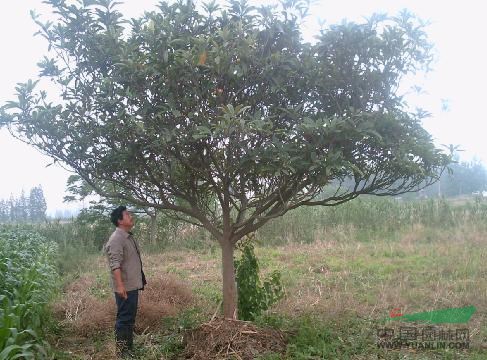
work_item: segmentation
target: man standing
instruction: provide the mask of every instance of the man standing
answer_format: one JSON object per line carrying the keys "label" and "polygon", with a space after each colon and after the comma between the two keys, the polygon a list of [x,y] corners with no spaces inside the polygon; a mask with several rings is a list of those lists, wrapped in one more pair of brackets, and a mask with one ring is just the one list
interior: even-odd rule
{"label": "man standing", "polygon": [[131,214],[125,206],[119,206],[111,212],[111,222],[117,227],[105,245],[104,250],[107,256],[109,265],[111,272],[111,283],[115,296],[117,308],[117,312],[115,328],[117,355],[122,358],[131,356],[133,344],[133,330],[137,311],[138,299],[138,292],[143,289],[146,282],[142,267],[139,248],[130,231],[134,227],[134,222]]}

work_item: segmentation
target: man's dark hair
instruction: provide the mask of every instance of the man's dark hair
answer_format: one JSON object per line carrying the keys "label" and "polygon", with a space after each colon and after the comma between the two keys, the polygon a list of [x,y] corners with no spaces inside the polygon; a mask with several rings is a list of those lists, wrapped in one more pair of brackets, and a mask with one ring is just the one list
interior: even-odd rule
{"label": "man's dark hair", "polygon": [[112,223],[117,227],[118,227],[118,221],[123,219],[123,212],[127,210],[126,206],[119,206],[111,212],[110,218]]}

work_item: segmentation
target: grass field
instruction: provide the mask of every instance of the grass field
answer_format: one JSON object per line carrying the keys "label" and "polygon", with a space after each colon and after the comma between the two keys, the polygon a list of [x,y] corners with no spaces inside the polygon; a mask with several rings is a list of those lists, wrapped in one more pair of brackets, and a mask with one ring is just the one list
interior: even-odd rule
{"label": "grass field", "polygon": [[[286,294],[282,300],[257,321],[259,325],[276,327],[290,333],[285,355],[267,355],[263,358],[312,359],[484,359],[487,355],[487,319],[486,315],[487,293],[485,260],[487,256],[487,233],[484,224],[453,218],[455,225],[442,227],[420,224],[409,224],[396,231],[369,231],[365,241],[360,226],[339,225],[315,230],[313,242],[302,243],[292,240],[272,247],[260,245],[256,250],[263,275],[277,269],[281,272]],[[169,250],[143,255],[149,281],[155,287],[142,301],[137,340],[140,359],[173,359],[182,349],[182,335],[185,330],[209,321],[217,309],[221,298],[220,254],[216,247],[202,249]],[[106,314],[114,306],[106,284],[108,277],[104,258],[100,255],[90,256],[87,267],[68,282],[69,286],[75,286],[76,290],[68,295],[77,298],[92,296],[90,321],[99,324],[93,332],[81,330],[76,321],[87,322],[81,315],[78,320],[64,319],[62,335],[56,341],[60,344],[58,348],[82,359],[108,359],[113,356],[112,321]],[[377,347],[377,330],[388,326],[398,331],[401,327],[414,325],[420,331],[425,325],[389,321],[389,312],[399,307],[404,314],[473,305],[478,309],[468,324],[441,324],[436,327],[444,331],[467,327],[470,335],[469,350],[424,350],[418,349],[384,350]],[[81,280],[86,285],[76,287]],[[70,334],[67,342],[65,334]]]}
{"label": "grass field", "polygon": [[[256,255],[259,260],[262,277],[276,270],[280,271],[285,291],[285,297],[249,326],[278,329],[285,338],[285,349],[279,353],[255,354],[259,359],[487,359],[487,286],[485,281],[487,250],[487,205],[481,202],[464,202],[455,205],[445,201],[403,202],[392,200],[365,200],[353,202],[336,208],[301,209],[271,223],[257,233]],[[187,229],[178,233],[181,242],[161,241],[159,248],[142,243],[144,266],[150,284],[141,297],[136,334],[137,353],[140,359],[183,359],[188,334],[202,325],[216,327],[221,303],[221,273],[219,248],[204,234]],[[55,359],[114,359],[113,325],[115,304],[109,289],[106,261],[101,252],[89,244],[93,239],[70,242],[64,239],[78,229],[64,228],[65,234],[52,227],[41,231],[60,244],[59,268],[63,285],[51,307],[53,318],[45,332]],[[406,349],[396,350],[379,348],[377,333],[385,328],[394,329],[397,334],[407,327],[422,331],[427,324],[391,321],[390,311],[397,308],[405,314],[474,305],[477,310],[467,324],[439,324],[433,329],[444,332],[467,328],[469,332],[469,349]],[[230,346],[217,358],[233,358],[227,353]]]}

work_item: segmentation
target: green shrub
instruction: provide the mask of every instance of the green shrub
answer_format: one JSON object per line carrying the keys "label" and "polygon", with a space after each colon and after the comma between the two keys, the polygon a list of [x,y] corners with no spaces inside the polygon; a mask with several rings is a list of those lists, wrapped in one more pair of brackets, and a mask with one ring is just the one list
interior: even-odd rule
{"label": "green shrub", "polygon": [[262,285],[259,276],[259,268],[257,259],[254,252],[254,248],[252,242],[253,236],[248,238],[241,244],[241,249],[242,255],[240,259],[235,261],[236,275],[238,298],[238,317],[242,320],[253,320],[277,301],[283,297],[283,290],[279,271],[274,271]]}

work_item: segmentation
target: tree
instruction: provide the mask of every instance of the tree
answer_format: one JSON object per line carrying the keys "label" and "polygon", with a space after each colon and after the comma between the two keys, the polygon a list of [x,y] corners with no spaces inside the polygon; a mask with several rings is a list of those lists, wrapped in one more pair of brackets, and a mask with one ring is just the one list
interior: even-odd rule
{"label": "tree", "polygon": [[25,191],[23,189],[21,192],[20,198],[17,199],[17,205],[16,207],[18,212],[18,216],[17,220],[22,222],[26,222],[28,220],[29,216],[29,203],[28,199],[25,195]]}
{"label": "tree", "polygon": [[3,223],[8,222],[10,214],[9,213],[9,208],[8,203],[6,200],[2,199],[0,201],[0,222]]}
{"label": "tree", "polygon": [[47,205],[42,188],[40,185],[35,187],[30,190],[30,195],[28,200],[29,206],[29,214],[30,220],[36,222],[43,221],[46,219],[46,215]]}
{"label": "tree", "polygon": [[14,199],[12,193],[8,202],[9,206],[9,209],[10,221],[13,222],[17,221],[19,218],[19,216],[17,208],[17,201],[18,200]]}
{"label": "tree", "polygon": [[411,114],[396,91],[404,75],[426,68],[431,60],[431,47],[426,38],[421,22],[405,12],[396,17],[374,16],[363,24],[343,23],[322,30],[314,44],[306,43],[301,39],[300,24],[307,10],[301,1],[286,1],[277,7],[252,8],[244,1],[232,0],[223,11],[213,2],[203,5],[204,11],[198,11],[192,1],[160,2],[157,11],[145,13],[140,19],[124,20],[112,0],[86,0],[68,4],[62,0],[49,0],[59,20],[43,23],[34,16],[49,44],[50,55],[39,63],[41,78],[48,77],[60,87],[61,101],[50,102],[45,91],[36,91],[37,81],[29,81],[16,87],[18,98],[3,107],[1,118],[12,134],[70,167],[101,195],[141,206],[170,211],[175,216],[207,229],[219,243],[222,251],[224,317],[235,317],[236,295],[233,253],[237,242],[272,219],[300,206],[336,206],[362,194],[391,195],[417,190],[426,178],[426,185],[435,181],[450,159],[432,144],[431,136],[420,126],[423,113]]}
{"label": "tree", "polygon": [[37,221],[45,220],[47,207],[41,185],[30,190],[30,197],[25,197],[25,191],[23,190],[18,198],[11,195],[9,200],[0,199],[0,222],[16,222]]}

